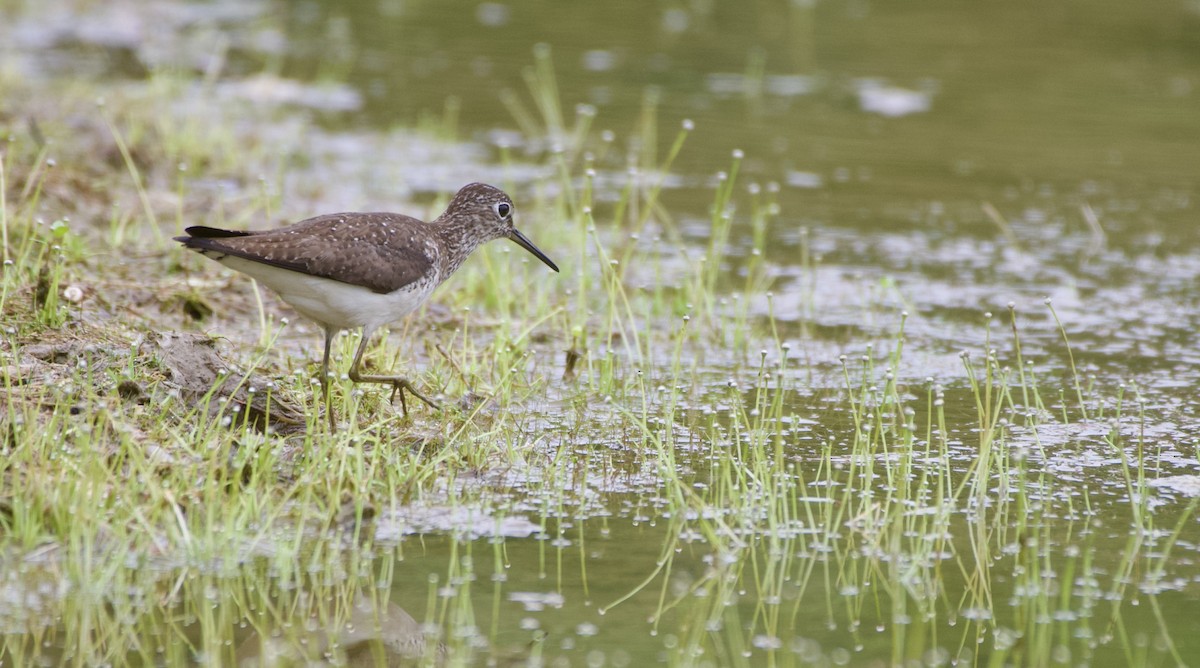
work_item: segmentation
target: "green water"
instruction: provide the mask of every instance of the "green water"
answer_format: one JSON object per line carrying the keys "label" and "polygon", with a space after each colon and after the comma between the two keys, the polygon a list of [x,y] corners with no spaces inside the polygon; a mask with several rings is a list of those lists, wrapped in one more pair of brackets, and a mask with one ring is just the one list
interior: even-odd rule
{"label": "green water", "polygon": [[[743,183],[779,184],[780,220],[771,226],[767,257],[778,265],[775,292],[798,291],[802,227],[828,273],[894,280],[899,290],[883,306],[913,310],[918,334],[955,351],[965,345],[962,324],[976,325],[981,311],[1001,312],[1009,301],[1031,312],[1049,295],[1095,366],[1113,374],[1174,368],[1178,356],[1195,359],[1185,342],[1196,324],[1192,252],[1197,244],[1195,155],[1200,142],[1197,96],[1200,55],[1200,17],[1189,3],[1033,3],[980,8],[972,3],[628,3],[589,8],[550,1],[471,6],[448,3],[398,3],[382,13],[372,2],[286,5],[278,17],[287,33],[285,57],[234,59],[248,70],[270,65],[285,75],[342,79],[364,94],[361,110],[329,116],[330,124],[404,125],[456,98],[461,137],[488,145],[516,124],[499,96],[505,91],[524,93],[534,45],[549,44],[568,121],[575,103],[596,106],[595,129],[611,128],[623,138],[638,126],[647,94],[657,100],[659,156],[684,118],[697,125],[673,169],[682,179],[662,197],[697,246],[707,242],[707,181],[729,168],[732,149],[744,151]],[[839,296],[847,282],[825,285],[821,273],[809,312],[783,307],[777,318],[805,323],[802,334],[861,323]],[[746,253],[749,230],[734,228],[730,254]],[[1084,204],[1094,210],[1104,234],[1097,237],[1081,212]],[[601,165],[619,176],[625,165],[616,157]],[[983,210],[986,203],[1006,222],[1005,231]]]}
{"label": "green water", "polygon": [[[625,133],[637,126],[648,95],[657,101],[660,156],[684,118],[697,126],[673,168],[683,179],[662,198],[697,249],[708,243],[707,182],[742,149],[744,183],[779,184],[780,219],[770,227],[766,258],[776,265],[774,313],[796,349],[836,380],[836,359],[893,330],[898,309],[910,311],[907,373],[946,379],[959,365],[958,350],[980,346],[982,312],[1003,313],[1011,300],[1023,314],[1026,351],[1062,377],[1050,349],[1059,337],[1040,302],[1050,295],[1086,370],[1105,379],[1134,379],[1150,402],[1176,417],[1161,427],[1177,474],[1195,470],[1196,280],[1199,276],[1196,160],[1200,153],[1200,13],[1188,3],[771,2],[603,3],[522,2],[509,5],[397,4],[395,15],[381,16],[373,3],[297,5],[286,19],[289,49],[280,72],[307,78],[331,71],[365,94],[362,112],[329,119],[330,124],[407,124],[451,95],[459,102],[460,135],[487,144],[514,120],[498,98],[503,90],[521,91],[535,44],[549,44],[563,102],[595,105],[595,127]],[[803,535],[773,538],[770,529],[750,540],[755,549],[714,573],[696,545],[685,545],[665,575],[602,617],[596,614],[651,573],[674,525],[663,519],[631,529],[629,513],[616,512],[607,535],[552,552],[559,564],[546,578],[529,578],[535,547],[510,539],[511,576],[507,588],[561,592],[563,608],[529,614],[547,634],[545,653],[577,665],[666,664],[741,665],[880,664],[903,659],[937,663],[954,657],[982,665],[1005,630],[1057,625],[1048,655],[1065,664],[1121,665],[1140,656],[1170,664],[1161,637],[1170,636],[1186,662],[1199,661],[1195,551],[1200,535],[1194,515],[1186,517],[1172,582],[1153,603],[1129,589],[1110,618],[1108,578],[1124,578],[1121,561],[1129,553],[1127,497],[1108,453],[1087,436],[1043,434],[1050,453],[1029,466],[1074,482],[1070,498],[1046,498],[1042,528],[1014,529],[1005,552],[994,556],[995,627],[971,627],[961,574],[946,566],[938,571],[946,613],[930,628],[907,597],[880,584],[855,546],[815,551]],[[1049,574],[1087,557],[1096,572],[1067,586],[1065,610],[1032,610],[1026,570],[1040,561]],[[396,567],[409,583],[444,568],[444,553],[433,551]],[[652,623],[665,582],[667,602],[707,574],[730,583],[704,585]],[[824,405],[800,392],[791,407],[818,424],[837,420]],[[734,222],[729,276],[739,273],[752,233]],[[499,613],[511,635],[521,606],[502,601]],[[814,274],[797,270],[807,243],[822,267]],[[1157,526],[1171,527],[1184,499],[1160,509]],[[1099,239],[1084,218],[1083,204],[1096,211],[1105,234]],[[697,657],[685,650],[689,633],[707,637]],[[420,600],[420,586],[398,585],[404,600]],[[865,305],[850,294],[882,283]],[[812,446],[796,440],[795,458],[813,458]],[[1006,221],[1007,232],[983,210],[986,202]],[[953,454],[966,466],[974,454],[968,446]],[[578,637],[580,624],[595,624],[596,636]],[[864,323],[863,307],[878,310],[874,324]],[[752,309],[765,315],[767,306],[751,295]],[[1035,548],[1024,531],[1048,540]],[[582,525],[565,532],[578,541]]]}
{"label": "green water", "polygon": [[[741,185],[773,193],[781,211],[765,234],[773,295],[737,294],[753,315],[773,315],[796,360],[810,369],[785,397],[797,425],[785,438],[795,480],[836,480],[819,462],[850,470],[840,354],[856,361],[870,343],[885,351],[904,310],[907,339],[901,370],[923,412],[928,376],[956,399],[946,458],[956,475],[966,476],[976,453],[959,351],[984,347],[984,312],[993,312],[992,332],[1006,333],[1009,301],[1021,312],[1023,350],[1049,385],[1071,387],[1058,326],[1041,304],[1049,296],[1068,334],[1082,377],[1106,388],[1135,384],[1148,418],[1138,423],[1153,454],[1151,477],[1196,473],[1199,427],[1194,389],[1200,378],[1198,159],[1200,155],[1200,10],[1194,2],[718,2],[563,2],[465,3],[378,1],[248,4],[247,16],[198,3],[199,33],[227,35],[226,77],[270,72],[289,80],[343,83],[362,97],[347,110],[311,110],[331,132],[412,126],[453,108],[457,138],[480,148],[475,158],[450,167],[409,165],[399,189],[424,193],[490,177],[502,157],[535,165],[546,146],[518,139],[504,91],[523,96],[536,45],[548,45],[569,123],[576,103],[595,107],[594,130],[612,129],[625,142],[653,99],[659,133],[645,149],[664,155],[684,118],[695,122],[662,200],[696,254],[708,244],[711,181],[742,150]],[[514,514],[543,527],[532,535],[453,540],[445,530],[381,539],[361,576],[453,647],[482,646],[450,656],[476,665],[625,666],[662,665],[982,665],[1034,656],[1065,665],[1200,664],[1200,530],[1187,495],[1153,491],[1154,532],[1135,536],[1131,495],[1105,436],[1112,403],[1078,427],[1012,429],[1007,444],[1028,496],[993,488],[943,523],[915,520],[942,507],[930,496],[915,495],[891,530],[876,531],[867,504],[816,489],[801,495],[818,508],[782,521],[729,516],[739,549],[714,553],[694,518],[664,517],[652,465],[556,491],[569,503],[547,510],[535,479],[496,484]],[[205,591],[189,583],[151,609],[145,629],[172,629],[225,658],[250,635],[238,622],[263,602],[288,598],[298,585],[268,568],[259,579],[215,578],[218,623],[204,622]],[[742,211],[736,215],[719,286],[732,299],[750,263],[753,233]],[[599,162],[598,212],[612,205],[626,166],[623,150]],[[554,430],[565,419],[549,411],[537,424],[549,447],[619,450],[621,443],[582,444]],[[996,551],[977,560],[970,537],[980,515],[1002,527]],[[719,395],[736,354],[707,350],[702,371]],[[830,523],[845,534],[837,541],[808,520],[843,502],[855,514]],[[697,485],[708,480],[704,453],[680,447],[680,465]],[[134,662],[188,662],[208,654],[128,651]],[[906,482],[874,479],[855,492],[881,500]],[[135,77],[117,48],[101,76]],[[533,221],[539,245],[554,247],[552,221]],[[991,608],[982,605],[973,576],[988,579]],[[388,154],[356,157],[386,165]]]}

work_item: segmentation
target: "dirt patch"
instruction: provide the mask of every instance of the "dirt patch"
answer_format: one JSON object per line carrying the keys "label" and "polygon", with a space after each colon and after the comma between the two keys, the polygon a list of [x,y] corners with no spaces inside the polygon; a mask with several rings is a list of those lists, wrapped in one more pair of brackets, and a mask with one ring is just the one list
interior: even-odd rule
{"label": "dirt patch", "polygon": [[[210,418],[222,414],[230,424],[246,423],[258,431],[270,430],[285,434],[304,430],[304,412],[272,389],[274,384],[252,372],[239,371],[220,356],[215,340],[203,335],[173,332],[132,333],[126,337],[112,330],[77,325],[67,330],[40,333],[38,342],[6,345],[12,362],[0,368],[4,385],[0,390],[11,408],[7,419],[23,423],[32,414],[49,414],[63,406],[86,406],[98,399],[104,405],[133,407],[162,405],[170,409],[201,407]],[[122,414],[137,421],[136,411],[124,410]],[[25,411],[21,407],[36,407],[37,411]]]}
{"label": "dirt patch", "polygon": [[[251,373],[236,372],[218,355],[214,339],[195,334],[169,332],[148,334],[143,341],[141,353],[156,354],[169,374],[167,381],[186,403],[199,403],[207,406],[211,415],[223,410],[235,423],[243,421],[260,431],[271,429],[286,433],[302,430],[305,422],[303,412],[272,392],[273,383]],[[213,401],[214,397],[225,401]]]}

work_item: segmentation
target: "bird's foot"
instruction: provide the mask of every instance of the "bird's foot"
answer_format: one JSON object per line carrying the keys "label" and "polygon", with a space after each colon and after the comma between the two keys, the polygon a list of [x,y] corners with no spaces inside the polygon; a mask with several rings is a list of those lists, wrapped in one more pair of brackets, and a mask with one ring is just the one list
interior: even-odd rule
{"label": "bird's foot", "polygon": [[436,410],[441,410],[441,406],[437,403],[427,397],[419,391],[405,378],[397,378],[393,380],[393,391],[390,402],[394,403],[397,394],[399,394],[402,408],[403,415],[407,417],[408,413],[404,392],[406,390],[432,408]]}

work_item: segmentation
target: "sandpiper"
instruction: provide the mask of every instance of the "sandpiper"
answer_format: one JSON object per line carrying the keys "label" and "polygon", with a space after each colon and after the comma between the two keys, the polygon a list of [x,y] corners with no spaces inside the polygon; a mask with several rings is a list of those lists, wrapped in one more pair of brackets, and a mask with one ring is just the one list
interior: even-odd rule
{"label": "sandpiper", "polygon": [[337,428],[329,398],[328,371],[332,338],[342,329],[364,328],[349,373],[351,381],[392,384],[392,400],[399,392],[403,413],[407,415],[404,389],[435,409],[438,405],[420,392],[403,376],[368,375],[361,372],[361,358],[375,330],[402,318],[425,302],[437,286],[451,276],[472,252],[487,241],[508,237],[557,272],[559,268],[513,225],[514,206],[509,196],[496,187],[476,182],[459,189],[443,214],[431,223],[397,213],[341,213],[318,216],[272,231],[235,231],[202,226],[188,227],[185,236],[176,237],[183,245],[251,277],[270,288],[299,313],[319,323],[324,331],[324,351],[320,379],[331,431]]}

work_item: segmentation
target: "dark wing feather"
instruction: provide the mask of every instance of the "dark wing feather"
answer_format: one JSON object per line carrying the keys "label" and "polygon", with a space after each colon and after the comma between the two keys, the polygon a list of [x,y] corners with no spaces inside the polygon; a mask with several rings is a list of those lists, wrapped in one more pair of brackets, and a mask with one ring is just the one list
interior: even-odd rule
{"label": "dark wing feather", "polygon": [[389,293],[425,277],[433,263],[438,241],[433,226],[410,217],[392,213],[345,213],[320,216],[281,229],[258,232],[235,232],[206,227],[191,227],[186,230],[191,236],[176,238],[188,248],[230,255],[310,275],[322,277],[367,288],[377,293]]}
{"label": "dark wing feather", "polygon": [[185,242],[189,239],[194,238],[222,238],[246,236],[253,234],[254,232],[234,230],[228,230],[204,226],[192,226],[185,229],[185,231],[189,236],[175,237],[175,240]]}

